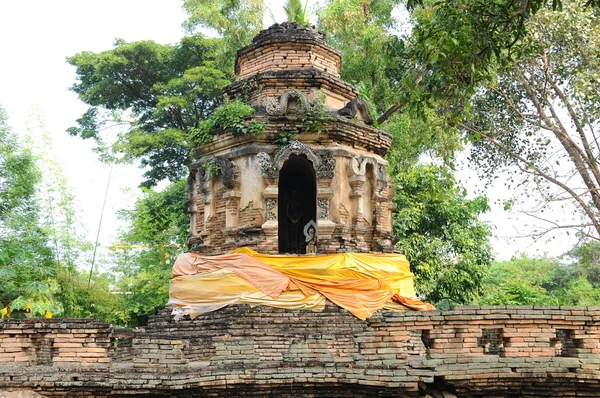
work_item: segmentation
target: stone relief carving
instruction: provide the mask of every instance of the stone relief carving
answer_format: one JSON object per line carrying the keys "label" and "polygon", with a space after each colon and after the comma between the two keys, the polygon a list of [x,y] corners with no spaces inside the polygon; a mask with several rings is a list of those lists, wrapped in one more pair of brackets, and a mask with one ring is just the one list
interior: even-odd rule
{"label": "stone relief carving", "polygon": [[309,161],[311,161],[315,170],[318,170],[321,165],[321,157],[309,146],[298,141],[292,141],[291,143],[283,147],[276,153],[274,157],[273,162],[278,171],[280,170],[284,163],[292,154],[297,155],[305,155]]}
{"label": "stone relief carving", "polygon": [[367,162],[365,157],[361,156],[360,157],[356,157],[352,158],[349,164],[348,169],[348,175],[351,176],[356,175],[360,176],[364,176],[366,172],[366,168]]}
{"label": "stone relief carving", "polygon": [[205,171],[203,168],[199,168],[194,172],[196,172],[197,188],[197,193],[201,195],[204,191],[207,180]]}
{"label": "stone relief carving", "polygon": [[274,178],[278,176],[280,170],[285,162],[292,154],[297,155],[305,155],[309,161],[313,163],[317,178],[329,179],[333,178],[336,165],[336,161],[332,153],[329,152],[319,155],[309,146],[298,141],[293,141],[288,145],[283,147],[275,153],[272,160],[268,153],[264,152],[257,153],[257,155],[262,176],[266,178]]}
{"label": "stone relief carving", "polygon": [[230,160],[224,157],[218,156],[211,159],[219,168],[220,173],[224,186],[228,189],[235,189],[235,177],[237,169],[236,165]]}
{"label": "stone relief carving", "polygon": [[259,152],[257,155],[259,162],[259,168],[260,166],[262,176],[268,178],[276,178],[278,175],[278,170],[271,159],[270,155],[264,152]]}
{"label": "stone relief carving", "polygon": [[271,198],[270,199],[266,199],[266,219],[269,220],[277,220],[277,216],[276,215],[275,210],[277,206],[277,199]]}
{"label": "stone relief carving", "polygon": [[295,98],[305,106],[309,106],[310,100],[305,94],[295,89],[293,89],[283,94],[278,101],[274,97],[267,98],[265,106],[268,115],[276,116],[280,116],[285,115],[288,109],[288,104],[291,98]]}
{"label": "stone relief carving", "polygon": [[318,199],[317,206],[318,204],[318,218],[321,219],[329,219],[329,199]]}
{"label": "stone relief carving", "polygon": [[196,175],[197,183],[197,193],[202,196],[203,203],[208,203],[210,199],[209,182],[208,174],[204,168],[200,167],[196,170],[197,176]]}
{"label": "stone relief carving", "polygon": [[367,124],[372,124],[373,121],[370,115],[368,104],[364,101],[360,99],[356,98],[349,102],[346,106],[338,111],[340,115],[351,119],[356,117],[358,119],[365,122]]}
{"label": "stone relief carving", "polygon": [[387,187],[387,166],[384,164],[377,164],[377,168],[376,168],[379,191],[381,191]]}
{"label": "stone relief carving", "polygon": [[324,153],[320,156],[321,160],[321,164],[316,171],[316,178],[330,179],[334,177],[334,173],[336,164],[336,161],[331,152]]}
{"label": "stone relief carving", "polygon": [[187,195],[188,207],[192,207],[195,192],[197,192],[196,183],[197,178],[198,174],[196,169],[190,169],[190,172],[187,179]]}
{"label": "stone relief carving", "polygon": [[366,170],[367,164],[371,164],[373,166],[375,175],[378,183],[381,189],[387,187],[387,168],[386,164],[380,163],[375,159],[359,156],[351,159],[348,168],[348,176],[363,176],[366,174]]}

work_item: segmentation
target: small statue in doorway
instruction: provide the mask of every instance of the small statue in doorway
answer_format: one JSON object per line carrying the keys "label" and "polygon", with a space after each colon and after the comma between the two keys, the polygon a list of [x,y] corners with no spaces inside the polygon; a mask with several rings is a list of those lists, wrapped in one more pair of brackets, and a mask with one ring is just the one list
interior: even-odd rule
{"label": "small statue in doorway", "polygon": [[306,246],[306,254],[317,254],[317,229],[314,220],[310,220],[305,226],[304,231]]}

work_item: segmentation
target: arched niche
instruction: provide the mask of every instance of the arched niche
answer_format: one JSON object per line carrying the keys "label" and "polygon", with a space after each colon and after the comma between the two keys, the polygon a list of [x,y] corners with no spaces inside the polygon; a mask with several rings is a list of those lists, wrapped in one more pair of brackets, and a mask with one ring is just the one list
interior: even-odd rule
{"label": "arched niche", "polygon": [[279,253],[289,253],[306,254],[306,244],[303,229],[306,224],[311,221],[317,222],[317,196],[316,175],[313,162],[308,159],[306,155],[299,155],[291,154],[283,164],[279,172],[278,191],[278,227]]}

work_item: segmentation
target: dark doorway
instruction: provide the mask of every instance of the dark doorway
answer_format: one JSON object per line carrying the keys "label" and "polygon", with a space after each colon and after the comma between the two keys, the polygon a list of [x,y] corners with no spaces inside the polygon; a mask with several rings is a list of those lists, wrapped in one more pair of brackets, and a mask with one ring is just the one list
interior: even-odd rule
{"label": "dark doorway", "polygon": [[291,155],[280,170],[278,190],[278,221],[279,253],[287,253],[306,254],[306,243],[303,231],[304,226],[311,220],[316,221],[316,180],[315,173],[312,163],[304,156]]}

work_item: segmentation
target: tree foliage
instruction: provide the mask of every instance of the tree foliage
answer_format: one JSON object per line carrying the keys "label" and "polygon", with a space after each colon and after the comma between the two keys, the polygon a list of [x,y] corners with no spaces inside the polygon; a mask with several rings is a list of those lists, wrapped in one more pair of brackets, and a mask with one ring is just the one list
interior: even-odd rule
{"label": "tree foliage", "polygon": [[[545,227],[533,232],[533,236],[541,236],[551,231],[562,229],[575,229],[581,238],[600,239],[600,223],[597,216],[600,211],[600,168],[597,160],[600,152],[597,140],[600,117],[600,93],[597,88],[600,81],[600,18],[594,10],[584,8],[573,2],[566,2],[561,12],[542,10],[526,23],[529,34],[518,49],[518,57],[515,61],[496,69],[497,78],[480,89],[473,101],[473,117],[462,124],[463,131],[476,143],[471,158],[484,175],[493,176],[505,171],[513,172],[512,185],[532,187],[537,202],[528,214],[545,223]],[[576,209],[568,222],[548,218],[542,211],[551,203],[560,203],[565,209]]]}
{"label": "tree foliage", "polygon": [[183,0],[183,6],[189,17],[185,24],[188,31],[192,32],[200,28],[214,30],[222,39],[218,56],[220,69],[233,73],[233,64],[236,52],[240,48],[250,44],[253,38],[263,27],[263,21],[265,9],[263,0]]}
{"label": "tree foliage", "polygon": [[305,0],[305,3],[303,5],[301,0],[287,0],[283,7],[289,22],[297,22],[305,25],[309,25],[308,10],[308,0]]}
{"label": "tree foliage", "polygon": [[121,323],[119,298],[111,293],[113,279],[108,275],[100,276],[90,285],[84,272],[79,270],[89,245],[79,232],[76,213],[73,202],[74,198],[58,163],[51,155],[52,149],[51,142],[40,113],[34,113],[28,128],[28,141],[23,143],[8,129],[4,113],[0,109],[0,207],[2,211],[0,219],[0,308],[8,317],[8,308],[12,309],[12,316],[57,316],[74,317],[91,316]]}
{"label": "tree foliage", "polygon": [[[217,65],[222,39],[205,39],[201,34],[184,38],[176,45],[163,45],[150,41],[127,43],[122,40],[116,40],[114,49],[98,53],[82,52],[67,59],[75,67],[78,81],[71,87],[90,108],[78,121],[78,126],[69,129],[69,133],[85,139],[95,139],[98,150],[111,160],[110,155],[116,153],[126,160],[141,160],[141,166],[147,169],[145,185],[150,186],[165,178],[175,181],[182,177],[186,166],[190,161],[190,137],[197,131],[201,124],[221,102],[221,89],[231,81],[231,73]],[[125,131],[119,135],[110,148],[103,138],[101,131],[115,125],[126,127]]]}
{"label": "tree foliage", "polygon": [[[494,263],[485,279],[482,295],[476,299],[478,304],[488,305],[600,305],[600,286],[597,272],[600,265],[597,261],[592,265],[586,264],[584,258],[575,254],[567,261],[561,261],[547,257],[537,258],[530,258],[524,255],[509,261]],[[586,244],[581,248],[585,251],[591,249],[590,244]],[[597,242],[592,242],[593,247],[597,247]]]}
{"label": "tree foliage", "polygon": [[186,180],[180,180],[161,191],[145,190],[143,197],[137,201],[133,209],[122,212],[122,216],[130,221],[130,226],[120,235],[120,245],[116,248],[115,255],[116,266],[113,270],[120,277],[116,285],[120,295],[122,295],[129,323],[133,325],[144,322],[145,318],[164,306],[168,300],[169,284],[173,262],[176,256],[183,251],[189,232],[189,219],[187,212]]}
{"label": "tree foliage", "polygon": [[457,303],[468,303],[481,291],[483,278],[492,260],[492,251],[488,239],[491,234],[489,225],[479,220],[478,216],[489,209],[487,201],[483,196],[467,200],[464,190],[457,186],[452,176],[446,169],[436,166],[417,166],[408,170],[394,172],[393,186],[397,193],[394,199],[397,209],[394,218],[394,234],[399,241],[396,246],[401,253],[405,254],[411,265],[411,269],[415,275],[416,291],[432,303],[445,299]]}
{"label": "tree foliage", "polygon": [[[402,8],[401,2],[396,0],[387,0],[366,2],[355,0],[332,0],[324,3],[318,11],[318,27],[326,32],[332,45],[341,50],[343,57],[342,77],[356,86],[362,99],[369,103],[373,117],[383,128],[394,136],[394,159],[408,166],[418,161],[420,155],[424,154],[441,159],[451,166],[454,153],[462,147],[462,140],[457,129],[448,125],[443,113],[439,113],[432,103],[430,107],[424,102],[407,107],[407,89],[419,91],[422,78],[413,80],[412,85],[407,85],[409,68],[408,63],[414,62],[415,57],[409,54],[403,41],[410,33],[410,21],[397,11]],[[420,93],[416,93],[414,98],[420,97]]]}
{"label": "tree foliage", "polygon": [[0,308],[11,304],[16,308],[23,307],[35,314],[42,315],[47,311],[56,311],[59,305],[54,299],[53,295],[57,287],[53,282],[55,271],[52,251],[47,244],[47,236],[41,227],[37,197],[37,186],[41,179],[33,154],[9,129],[5,112],[0,107],[0,281]]}

